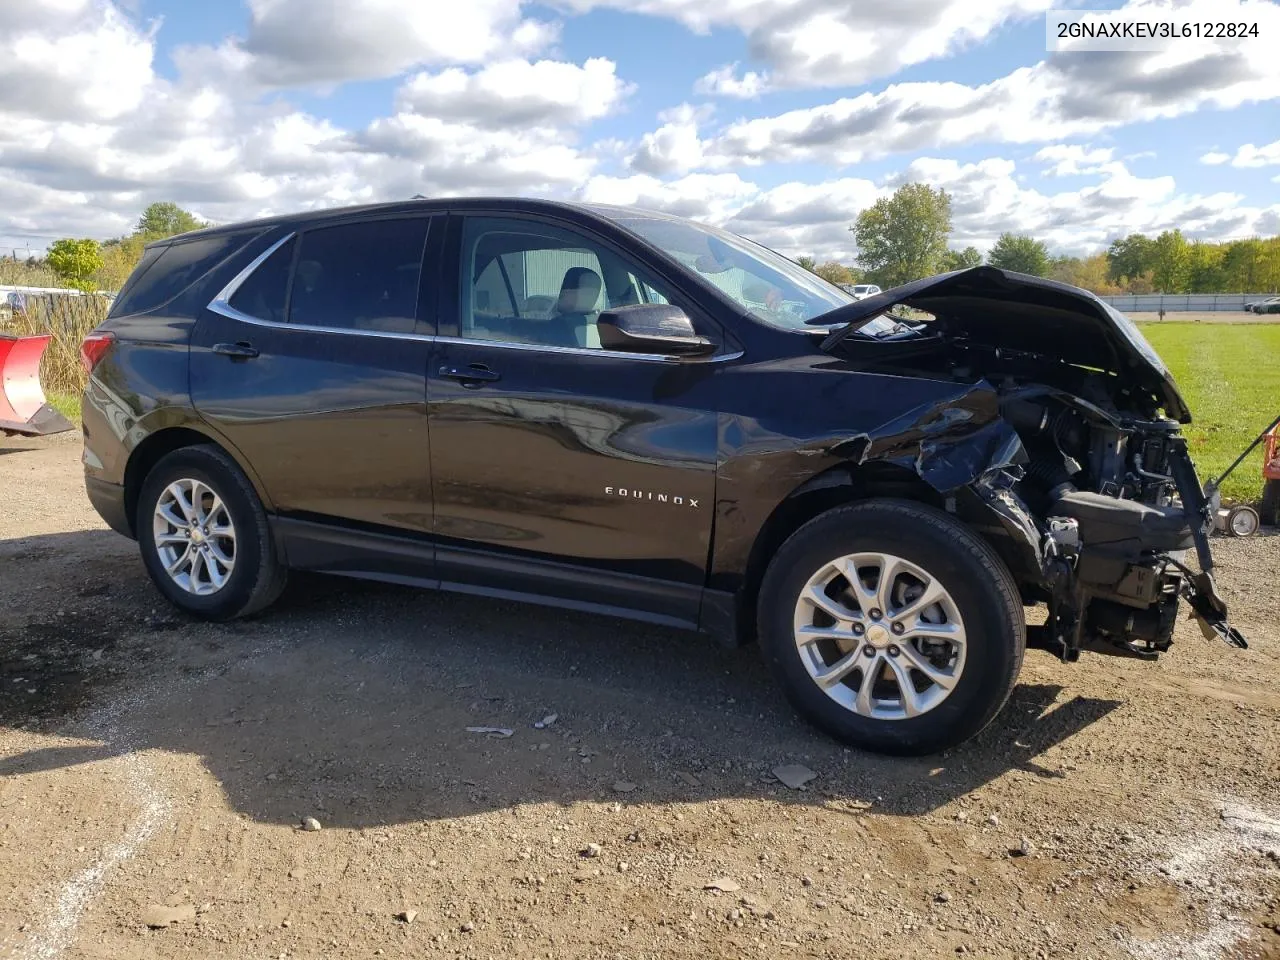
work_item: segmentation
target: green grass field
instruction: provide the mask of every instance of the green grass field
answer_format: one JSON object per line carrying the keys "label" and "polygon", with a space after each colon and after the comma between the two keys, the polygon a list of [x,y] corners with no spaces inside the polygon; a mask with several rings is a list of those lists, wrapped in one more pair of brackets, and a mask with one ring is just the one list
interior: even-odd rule
{"label": "green grass field", "polygon": [[46,391],[46,399],[48,403],[74,423],[80,423],[81,399],[79,395],[61,392]]}
{"label": "green grass field", "polygon": [[[1169,366],[1193,415],[1193,422],[1185,430],[1193,458],[1202,481],[1216,476],[1226,469],[1244,447],[1280,412],[1280,324],[1204,324],[1169,322],[1143,325],[1141,330]],[[1261,497],[1261,446],[1223,484],[1223,500],[1252,501]]]}

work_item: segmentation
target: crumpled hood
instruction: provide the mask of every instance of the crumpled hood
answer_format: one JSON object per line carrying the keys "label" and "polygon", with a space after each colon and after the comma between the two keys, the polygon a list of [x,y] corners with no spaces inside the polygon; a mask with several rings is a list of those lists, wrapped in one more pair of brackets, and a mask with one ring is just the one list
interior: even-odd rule
{"label": "crumpled hood", "polygon": [[988,266],[981,266],[913,281],[847,305],[810,320],[809,324],[827,326],[843,324],[822,342],[823,349],[829,351],[871,319],[900,304],[926,311],[938,319],[929,322],[926,329],[954,338],[1033,353],[1070,364],[1103,370],[1123,378],[1132,386],[1146,392],[1174,419],[1190,423],[1191,415],[1166,366],[1131,320],[1086,290],[1058,282]]}

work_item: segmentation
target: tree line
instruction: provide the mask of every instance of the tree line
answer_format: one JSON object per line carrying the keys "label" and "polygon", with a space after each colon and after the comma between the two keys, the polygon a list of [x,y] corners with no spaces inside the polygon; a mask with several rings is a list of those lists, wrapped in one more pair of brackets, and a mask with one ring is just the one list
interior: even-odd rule
{"label": "tree line", "polygon": [[[1044,242],[1026,234],[1002,233],[985,258],[977,248],[952,249],[949,244],[952,228],[950,196],[944,190],[913,181],[859,213],[850,228],[859,250],[855,266],[799,256],[797,263],[835,284],[874,283],[886,289],[918,278],[983,264],[1066,282],[1102,295],[1158,293],[1274,293],[1280,291],[1280,236],[1223,242],[1189,241],[1177,228],[1152,237],[1136,233],[1114,240],[1106,251],[1085,257],[1052,254]],[[92,239],[61,239],[54,242],[43,260],[29,261],[33,269],[48,268],[66,285],[85,290],[119,290],[140,259],[145,246],[152,241],[208,226],[188,211],[171,202],[155,202],[144,210],[131,234],[99,243]]]}
{"label": "tree line", "polygon": [[87,291],[120,289],[141,258],[145,246],[152,241],[202,228],[208,225],[173,202],[157,202],[147,206],[130,235],[101,242],[87,238],[63,238],[51,244],[43,261],[31,262],[32,268],[46,267],[70,287]]}
{"label": "tree line", "polygon": [[[1113,241],[1106,251],[1084,257],[1052,254],[1044,242],[1026,234],[1001,233],[984,261],[991,266],[1066,282],[1102,295],[1154,293],[1274,293],[1280,290],[1280,236],[1223,242],[1189,241],[1177,228],[1152,237],[1137,233]],[[859,251],[855,266],[832,261],[819,264],[810,257],[800,257],[796,262],[831,282],[841,284],[874,283],[886,289],[918,278],[983,264],[983,255],[973,246],[953,250],[948,243],[952,229],[950,196],[944,190],[921,183],[907,183],[861,212],[849,229],[854,234]]]}

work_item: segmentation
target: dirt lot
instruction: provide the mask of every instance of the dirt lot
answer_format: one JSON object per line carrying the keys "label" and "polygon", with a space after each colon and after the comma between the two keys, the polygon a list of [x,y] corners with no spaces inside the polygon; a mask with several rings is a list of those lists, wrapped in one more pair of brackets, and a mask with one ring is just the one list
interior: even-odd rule
{"label": "dirt lot", "polygon": [[[1072,667],[1033,651],[1011,705],[978,740],[939,758],[896,762],[842,749],[795,720],[750,649],[728,654],[695,635],[518,605],[323,578],[296,578],[279,607],[255,621],[215,627],[186,621],[157,600],[131,543],[103,529],[82,495],[76,435],[37,442],[0,441],[0,957],[936,957],[1280,957],[1280,536],[1217,542],[1223,582],[1253,647],[1237,653],[1181,624],[1175,649],[1157,665],[1094,656]],[[804,790],[787,790],[769,772],[784,763],[805,764],[818,775]],[[505,740],[467,731],[467,726],[510,727]],[[174,924],[155,930],[157,907],[176,907]],[[298,829],[302,817],[316,817],[321,831]]]}

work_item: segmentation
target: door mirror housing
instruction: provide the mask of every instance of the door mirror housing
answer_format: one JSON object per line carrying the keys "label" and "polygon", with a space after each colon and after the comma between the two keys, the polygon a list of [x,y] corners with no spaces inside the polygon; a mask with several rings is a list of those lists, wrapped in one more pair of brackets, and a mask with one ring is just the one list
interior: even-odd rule
{"label": "door mirror housing", "polygon": [[596,325],[603,349],[658,354],[700,355],[712,352],[716,348],[713,342],[697,334],[690,319],[680,307],[668,304],[635,304],[608,309],[600,313]]}

